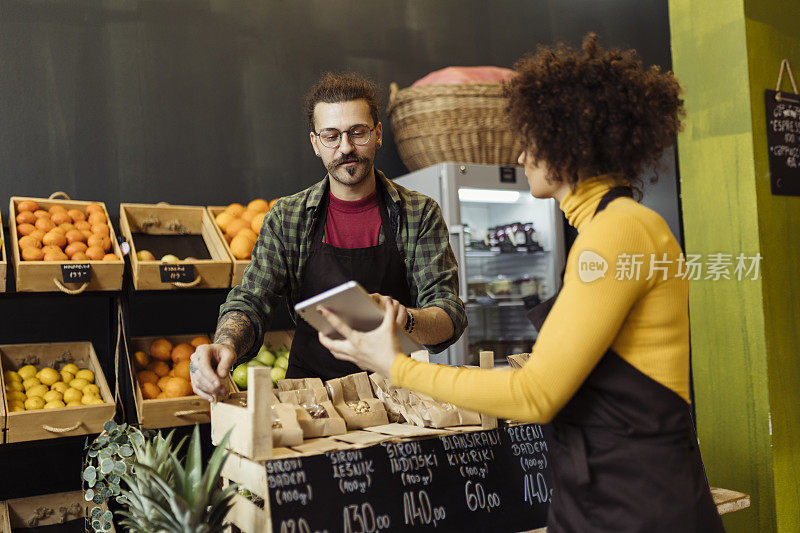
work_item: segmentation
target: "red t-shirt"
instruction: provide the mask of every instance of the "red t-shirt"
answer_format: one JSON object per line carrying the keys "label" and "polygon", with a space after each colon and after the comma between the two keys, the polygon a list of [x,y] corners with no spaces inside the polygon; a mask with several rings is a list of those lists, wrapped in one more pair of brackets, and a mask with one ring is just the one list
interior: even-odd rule
{"label": "red t-shirt", "polygon": [[381,226],[381,220],[377,192],[367,197],[356,201],[347,201],[336,198],[333,194],[329,194],[330,199],[325,226],[325,235],[326,243],[336,247],[349,249],[370,247],[378,245]]}

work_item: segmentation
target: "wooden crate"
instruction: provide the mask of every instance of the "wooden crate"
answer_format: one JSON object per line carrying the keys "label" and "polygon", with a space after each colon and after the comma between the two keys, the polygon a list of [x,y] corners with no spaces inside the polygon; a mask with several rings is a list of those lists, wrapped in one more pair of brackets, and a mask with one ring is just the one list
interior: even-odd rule
{"label": "wooden crate", "polygon": [[[76,201],[64,199],[46,199],[23,197],[11,197],[9,211],[9,235],[12,259],[14,264],[16,280],[16,290],[20,292],[42,292],[59,291],[74,294],[85,291],[121,291],[124,267],[123,258],[109,214],[103,202]],[[76,264],[68,261],[23,261],[20,255],[15,217],[17,204],[26,200],[34,200],[43,210],[58,204],[68,209],[78,209],[85,211],[86,206],[93,202],[101,205],[107,218],[110,230],[111,250],[120,259],[115,261],[80,261],[80,264],[91,264],[91,281],[87,283],[63,283],[61,264]]]}
{"label": "wooden crate", "polygon": [[82,491],[73,491],[68,492],[42,495],[8,500],[5,502],[7,509],[8,519],[7,526],[10,533],[12,528],[32,528],[62,524],[69,521],[82,520],[85,516],[85,504]]}
{"label": "wooden crate", "polygon": [[[180,206],[136,204],[122,203],[120,207],[120,230],[131,246],[130,259],[135,290],[164,290],[182,288],[225,288],[230,286],[232,261],[226,250],[226,244],[216,231],[216,225],[206,209],[202,207],[192,206]],[[136,254],[136,244],[132,236],[135,231],[155,235],[178,235],[178,232],[166,226],[176,220],[186,233],[194,235],[201,235],[212,259],[202,260],[182,261],[178,264],[194,265],[195,279],[191,282],[162,282],[159,270],[160,261],[139,261]],[[147,225],[148,217],[155,216],[159,221],[159,225]]]}
{"label": "wooden crate", "polygon": [[295,332],[295,330],[277,330],[273,331],[269,331],[265,332],[263,344],[271,348],[280,347],[284,346],[290,349]]}
{"label": "wooden crate", "polygon": [[[269,331],[265,332],[263,344],[271,348],[275,348],[284,346],[290,350],[292,343],[295,330],[276,330],[274,331]],[[238,392],[242,392],[240,388],[234,383],[235,391]]]}
{"label": "wooden crate", "polygon": [[6,291],[7,267],[7,258],[5,248],[5,241],[4,230],[2,222],[2,218],[0,215],[0,293]]}
{"label": "wooden crate", "polygon": [[230,287],[234,287],[241,284],[244,271],[250,262],[250,260],[245,260],[237,259],[233,254],[221,228],[215,222],[216,217],[223,212],[226,208],[225,206],[207,206],[206,208],[213,222],[213,226],[218,236],[224,244],[226,252],[232,262],[233,266],[231,281]]}
{"label": "wooden crate", "polygon": [[[5,440],[9,443],[99,433],[103,431],[103,424],[114,416],[116,405],[93,347],[90,342],[66,342],[59,343],[0,345],[0,370],[16,370],[21,366],[21,361],[29,356],[36,356],[39,360],[38,366],[52,366],[58,370],[66,363],[55,363],[67,350],[80,368],[88,368],[95,373],[95,384],[99,387],[101,396],[105,403],[101,404],[29,411],[8,412],[6,418],[7,435]],[[0,377],[2,388],[6,389],[4,379]],[[4,408],[8,407],[4,401]]]}
{"label": "wooden crate", "polygon": [[7,405],[5,397],[5,385],[1,377],[0,380],[0,444],[5,443],[5,436],[7,424]]}
{"label": "wooden crate", "polygon": [[233,499],[233,505],[227,516],[227,521],[243,532],[248,533],[272,533],[271,516],[268,503],[265,501],[263,509],[240,494],[236,493]]}
{"label": "wooden crate", "polygon": [[720,515],[725,514],[750,507],[751,503],[750,495],[723,488],[711,487],[712,497]]}
{"label": "wooden crate", "polygon": [[[175,345],[179,343],[188,342],[199,335],[176,335],[168,336],[131,338],[128,361],[138,420],[142,428],[154,429],[179,426],[192,425],[199,423],[207,423],[211,420],[209,402],[196,395],[170,399],[144,399],[138,382],[135,377],[135,369],[130,355],[139,350],[149,353],[149,348],[154,339],[165,338]],[[231,392],[235,391],[233,381],[229,379],[227,383]]]}
{"label": "wooden crate", "polygon": [[5,501],[0,501],[0,533],[11,533],[10,517],[9,516],[8,507]]}
{"label": "wooden crate", "polygon": [[272,456],[272,410],[270,409],[272,392],[269,368],[253,366],[247,369],[248,386],[246,407],[241,407],[236,396],[211,405],[211,437],[213,445],[219,445],[230,430],[230,437],[226,447],[239,455],[255,461],[266,460]]}

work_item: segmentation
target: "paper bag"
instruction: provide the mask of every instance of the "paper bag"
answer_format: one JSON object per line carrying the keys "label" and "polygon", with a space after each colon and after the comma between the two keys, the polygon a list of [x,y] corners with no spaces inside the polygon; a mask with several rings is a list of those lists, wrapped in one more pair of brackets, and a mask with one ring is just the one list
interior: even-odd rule
{"label": "paper bag", "polygon": [[511,368],[514,369],[521,369],[527,362],[530,356],[530,353],[525,353],[521,354],[515,354],[507,356],[507,359]]}
{"label": "paper bag", "polygon": [[278,396],[281,402],[293,404],[297,421],[303,433],[305,439],[342,434],[346,432],[345,422],[329,400],[324,388],[317,387],[312,389],[306,389],[279,391]]}
{"label": "paper bag", "polygon": [[371,380],[381,392],[382,400],[386,399],[387,410],[393,411],[400,415],[408,422],[420,427],[441,428],[455,426],[480,424],[480,415],[476,412],[461,408],[449,403],[436,400],[424,394],[394,386],[389,379],[377,374],[372,374]]}
{"label": "paper bag", "polygon": [[326,381],[326,387],[335,408],[344,419],[348,430],[362,429],[388,423],[388,416],[383,402],[375,397],[366,371]]}
{"label": "paper bag", "polygon": [[272,412],[272,425],[273,447],[287,447],[302,444],[303,440],[303,431],[297,420],[296,406],[289,403],[282,403],[273,395],[273,402],[271,406]]}
{"label": "paper bag", "polygon": [[382,401],[387,412],[389,423],[403,423],[408,422],[405,413],[405,408],[399,400],[396,389],[387,378],[378,373],[374,373],[369,376],[372,383],[375,396]]}
{"label": "paper bag", "polygon": [[294,379],[286,379],[278,380],[276,385],[279,391],[285,391],[305,389],[312,389],[319,388],[325,391],[325,386],[320,378],[298,378]]}

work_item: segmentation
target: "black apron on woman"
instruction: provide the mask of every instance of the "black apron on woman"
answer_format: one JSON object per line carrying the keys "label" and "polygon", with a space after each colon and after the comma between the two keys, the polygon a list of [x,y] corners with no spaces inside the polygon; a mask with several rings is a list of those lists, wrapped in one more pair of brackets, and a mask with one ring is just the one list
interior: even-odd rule
{"label": "black apron on woman", "polygon": [[[549,510],[547,528],[548,533],[576,532],[713,533],[724,531],[706,479],[688,404],[677,394],[637,369],[609,348],[576,393],[546,428],[553,472],[553,495]],[[558,295],[530,310],[528,317],[537,329],[541,328]],[[616,198],[632,195],[628,187],[616,187],[605,194],[595,212],[595,216]]]}
{"label": "black apron on woman", "polygon": [[[326,192],[318,210],[308,257],[301,278],[300,301],[308,299],[348,281],[357,281],[369,292],[390,296],[407,307],[414,307],[407,279],[405,263],[397,247],[395,236],[389,221],[383,186],[376,178],[376,186],[381,222],[382,243],[372,247],[349,249],[335,247],[323,241],[330,191]],[[318,340],[318,332],[304,320],[299,318],[291,348],[286,378],[318,377],[325,380],[363,371],[356,365],[336,359]]]}

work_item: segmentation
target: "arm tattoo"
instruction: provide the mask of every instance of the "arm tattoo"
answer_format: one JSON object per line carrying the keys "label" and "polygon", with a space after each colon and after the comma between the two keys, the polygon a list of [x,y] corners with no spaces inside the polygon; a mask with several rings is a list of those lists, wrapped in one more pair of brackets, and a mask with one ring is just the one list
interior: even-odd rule
{"label": "arm tattoo", "polygon": [[252,347],[255,341],[255,330],[250,320],[244,312],[235,310],[224,314],[218,322],[214,340],[215,343],[224,343],[233,345],[236,352],[237,358],[246,353],[249,348]]}

